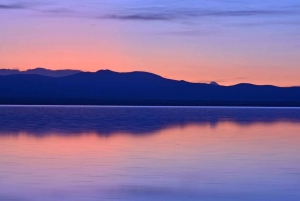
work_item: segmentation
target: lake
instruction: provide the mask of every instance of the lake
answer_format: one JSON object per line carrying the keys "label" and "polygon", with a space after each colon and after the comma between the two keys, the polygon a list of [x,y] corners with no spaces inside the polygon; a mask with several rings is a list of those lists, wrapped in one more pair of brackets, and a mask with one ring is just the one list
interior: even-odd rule
{"label": "lake", "polygon": [[300,201],[300,108],[251,108],[209,107],[101,107],[41,106],[0,106],[0,201],[97,201],[101,200],[140,201],[276,201]]}

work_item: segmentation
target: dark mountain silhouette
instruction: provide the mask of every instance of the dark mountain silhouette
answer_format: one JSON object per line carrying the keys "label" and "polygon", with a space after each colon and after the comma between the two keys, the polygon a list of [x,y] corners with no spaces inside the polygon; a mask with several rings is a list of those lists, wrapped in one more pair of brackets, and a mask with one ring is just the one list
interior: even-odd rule
{"label": "dark mountain silhouette", "polygon": [[14,69],[0,69],[0,75],[6,75],[23,74],[32,74],[48,76],[53,77],[61,77],[75,74],[80,72],[82,71],[76,70],[51,70],[43,68],[36,68],[34,69],[30,69],[25,71],[21,71]]}
{"label": "dark mountain silhouette", "polygon": [[209,84],[214,85],[219,85],[217,82],[213,81]]}
{"label": "dark mountain silhouette", "polygon": [[20,74],[21,72],[19,70],[15,69],[0,69],[0,75],[5,75]]}
{"label": "dark mountain silhouette", "polygon": [[259,106],[300,106],[300,87],[279,87],[266,85],[264,86],[259,86],[251,84],[240,84],[229,87],[209,84],[191,83],[184,81],[178,81],[164,78],[154,74],[145,72],[141,72],[119,73],[108,70],[101,70],[94,73],[82,72],[67,76],[61,77],[53,77],[30,74],[18,74],[14,75],[0,76],[0,104],[76,104],[99,105],[225,105],[242,106],[246,105]]}

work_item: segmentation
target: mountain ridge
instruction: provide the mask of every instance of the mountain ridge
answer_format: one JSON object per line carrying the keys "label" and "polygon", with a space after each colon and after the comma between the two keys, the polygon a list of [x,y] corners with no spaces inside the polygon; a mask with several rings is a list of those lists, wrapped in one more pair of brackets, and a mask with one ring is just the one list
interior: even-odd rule
{"label": "mountain ridge", "polygon": [[30,69],[23,71],[21,71],[17,69],[0,69],[0,75],[4,76],[8,75],[23,74],[31,74],[42,75],[52,77],[61,77],[75,74],[83,71],[77,70],[66,69],[58,70],[52,70],[44,68],[38,67],[39,68]]}
{"label": "mountain ridge", "polygon": [[[58,78],[62,77],[71,76],[79,73],[88,74],[97,74],[101,73],[120,74],[124,75],[133,74],[145,74],[150,75],[154,77],[157,77],[162,78],[167,80],[171,80],[175,81],[188,83],[193,84],[205,84],[209,85],[218,86],[230,87],[242,85],[261,86],[268,86],[282,88],[289,88],[300,87],[300,86],[280,86],[268,84],[264,84],[244,83],[239,83],[231,85],[225,86],[226,85],[221,85],[218,83],[214,81],[210,82],[211,83],[192,82],[184,80],[177,80],[169,78],[166,78],[157,74],[149,72],[143,71],[120,72],[119,72],[106,69],[101,69],[95,72],[91,72],[78,70],[67,69],[53,70],[40,67],[37,68],[31,69],[30,69],[23,71],[21,71],[17,69],[0,69],[0,76],[20,75],[39,75],[49,77]],[[48,73],[43,73],[43,72],[47,72]]]}
{"label": "mountain ridge", "polygon": [[139,71],[120,73],[109,70],[100,70],[96,72],[78,72],[74,74],[59,77],[47,76],[35,74],[19,74],[0,76],[0,104],[44,104],[91,105],[190,105],[231,106],[300,106],[300,87],[281,87],[270,85],[256,85],[248,83],[242,83],[230,86],[202,83],[195,83],[184,81],[168,79],[152,73]]}

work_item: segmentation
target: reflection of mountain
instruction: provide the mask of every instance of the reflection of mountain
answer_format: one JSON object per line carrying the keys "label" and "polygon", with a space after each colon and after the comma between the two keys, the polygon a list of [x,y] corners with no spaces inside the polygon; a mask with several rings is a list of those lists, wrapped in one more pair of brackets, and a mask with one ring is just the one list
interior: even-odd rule
{"label": "reflection of mountain", "polygon": [[195,124],[209,124],[216,125],[220,122],[225,121],[229,121],[241,125],[256,123],[293,122],[300,122],[300,109],[296,109],[246,108],[198,108],[194,107],[186,108],[175,108],[167,107],[163,108],[159,107],[154,108],[136,107],[0,107],[0,136],[9,134],[14,135],[20,132],[24,132],[38,136],[46,135],[49,133],[56,133],[64,135],[69,135],[80,134],[86,132],[95,132],[99,135],[108,136],[118,132],[128,133],[134,135],[150,134],[168,127]]}
{"label": "reflection of mountain", "polygon": [[236,105],[285,106],[293,106],[300,105],[300,87],[295,87],[283,88],[272,86],[258,86],[250,84],[241,84],[228,87],[211,84],[192,83],[167,79],[151,73],[142,72],[118,73],[107,70],[102,70],[95,73],[82,72],[67,76],[59,77],[52,77],[33,74],[18,74],[14,75],[0,76],[0,104],[47,104],[45,105],[60,104],[105,105],[224,105]]}

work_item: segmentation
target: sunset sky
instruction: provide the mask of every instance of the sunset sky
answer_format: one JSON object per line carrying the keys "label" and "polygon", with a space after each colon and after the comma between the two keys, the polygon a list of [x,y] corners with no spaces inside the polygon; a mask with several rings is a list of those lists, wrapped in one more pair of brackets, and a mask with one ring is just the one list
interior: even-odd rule
{"label": "sunset sky", "polygon": [[102,69],[109,69],[122,72],[133,71],[146,71],[155,73],[168,78],[198,82],[205,82],[216,81],[221,84],[228,85],[244,82],[249,82],[257,84],[271,84],[283,86],[300,86],[300,1],[294,0],[183,0],[65,0],[0,0],[0,45],[0,68],[17,69],[24,70],[39,67],[51,69],[78,69],[86,71],[96,71]]}

